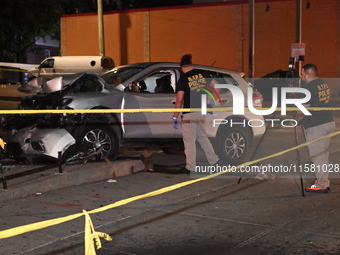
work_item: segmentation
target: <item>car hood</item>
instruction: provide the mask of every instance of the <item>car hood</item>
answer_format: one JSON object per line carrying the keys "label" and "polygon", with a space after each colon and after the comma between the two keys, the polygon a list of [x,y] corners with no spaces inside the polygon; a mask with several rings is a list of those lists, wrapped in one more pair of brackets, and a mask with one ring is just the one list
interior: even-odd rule
{"label": "car hood", "polygon": [[90,75],[95,75],[94,73],[88,72],[82,72],[82,73],[60,76],[52,79],[48,79],[44,77],[38,77],[31,80],[19,88],[18,91],[24,93],[28,94],[37,93],[50,93],[62,90],[65,86],[69,85],[73,85],[72,84],[83,76]]}
{"label": "car hood", "polygon": [[22,89],[26,91],[31,88],[34,88],[42,92],[29,96],[25,97],[21,99],[21,107],[24,109],[58,109],[65,106],[63,103],[63,97],[67,95],[84,92],[88,95],[92,92],[100,92],[104,91],[104,81],[94,73],[85,72],[77,74],[61,76],[47,81],[40,86],[37,82],[33,80],[26,84],[25,88]]}

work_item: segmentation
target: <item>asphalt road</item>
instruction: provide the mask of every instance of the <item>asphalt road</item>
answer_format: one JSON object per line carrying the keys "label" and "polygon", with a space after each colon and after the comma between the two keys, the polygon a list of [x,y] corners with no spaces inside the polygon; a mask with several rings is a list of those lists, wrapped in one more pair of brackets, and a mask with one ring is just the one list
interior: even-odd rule
{"label": "asphalt road", "polygon": [[[340,254],[340,230],[339,211],[340,182],[335,174],[331,174],[331,191],[327,194],[306,194],[302,196],[299,173],[288,178],[282,173],[276,173],[261,179],[262,175],[246,173],[238,184],[240,174],[227,173],[222,176],[192,184],[158,196],[145,198],[119,207],[90,215],[97,231],[107,233],[112,237],[112,241],[102,241],[103,247],[97,251],[97,255],[125,254],[163,254],[276,254]],[[19,198],[1,202],[0,223],[3,230],[27,224],[79,213],[84,209],[88,211],[108,205],[121,200],[150,192],[161,188],[191,180],[195,180],[195,176],[176,173],[184,164],[184,155],[170,155],[156,152],[150,157],[147,169],[152,167],[153,171],[137,171],[121,177],[109,177],[97,181],[49,191],[36,193]],[[84,254],[84,216],[58,225],[0,240],[0,254],[44,255],[49,254]],[[260,158],[295,145],[293,129],[273,128],[268,131],[256,156]],[[273,165],[288,165],[297,163],[297,155],[294,151],[266,161],[262,164]],[[339,164],[340,150],[340,137],[332,138],[330,160],[332,165]],[[307,149],[300,149],[301,164],[309,163]],[[313,174],[304,172],[303,182],[306,187],[312,182]],[[204,162],[204,157],[200,154],[199,159]],[[337,119],[337,131],[340,126]]]}

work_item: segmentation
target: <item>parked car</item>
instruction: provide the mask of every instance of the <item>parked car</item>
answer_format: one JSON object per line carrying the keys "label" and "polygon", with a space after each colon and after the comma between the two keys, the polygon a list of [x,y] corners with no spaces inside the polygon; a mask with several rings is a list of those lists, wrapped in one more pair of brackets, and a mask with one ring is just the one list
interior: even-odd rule
{"label": "parked car", "polygon": [[114,63],[113,59],[109,57],[97,56],[55,56],[44,59],[39,66],[33,69],[28,70],[28,78],[30,79],[38,77],[52,78],[63,75],[72,74],[76,73],[90,71],[88,72],[99,73],[112,69],[114,67]]}
{"label": "parked car", "polygon": [[[41,114],[14,116],[9,117],[2,123],[2,127],[14,134],[12,142],[18,144],[26,157],[47,156],[56,160],[59,150],[65,160],[75,155],[81,153],[85,155],[102,149],[94,158],[98,160],[108,157],[115,159],[119,152],[119,148],[129,146],[139,147],[157,146],[166,149],[183,147],[181,128],[175,129],[171,126],[173,112],[143,112],[143,109],[162,109],[173,108],[176,95],[175,88],[180,75],[180,68],[178,63],[140,63],[120,66],[98,76],[92,73],[84,73],[62,76],[45,82],[41,88],[41,93],[24,98],[21,102],[22,109],[95,109],[100,112],[94,113]],[[249,151],[249,146],[255,138],[261,136],[265,130],[264,125],[246,125],[247,121],[253,119],[263,120],[263,116],[258,116],[246,111],[244,115],[234,115],[229,111],[217,111],[222,107],[233,107],[233,98],[231,92],[227,89],[220,88],[219,92],[220,102],[210,109],[207,115],[207,122],[206,129],[208,136],[212,139],[215,149],[224,161],[234,164],[244,161]],[[254,106],[262,107],[262,97],[242,78],[243,73],[212,67],[195,65],[194,68],[204,70],[210,78],[214,78],[219,84],[230,84],[238,87],[247,96],[247,88],[252,88]],[[212,124],[215,119],[232,121],[239,124],[231,127],[225,123]],[[123,111],[114,113],[104,112],[105,109],[118,109]],[[138,109],[129,113],[129,109]]]}
{"label": "parked car", "polygon": [[272,91],[273,87],[278,88],[278,103],[280,103],[281,99],[281,88],[284,87],[293,87],[297,86],[298,78],[297,80],[298,77],[293,71],[289,70],[280,70],[280,69],[273,72],[269,73],[265,75],[259,79],[255,79],[254,81],[254,85],[257,90],[261,93],[265,102],[271,102],[272,100]]}

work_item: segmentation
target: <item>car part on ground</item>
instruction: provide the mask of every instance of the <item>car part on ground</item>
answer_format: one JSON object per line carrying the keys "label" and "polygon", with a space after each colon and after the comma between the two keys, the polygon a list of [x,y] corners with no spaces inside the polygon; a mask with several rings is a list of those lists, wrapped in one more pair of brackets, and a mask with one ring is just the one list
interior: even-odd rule
{"label": "car part on ground", "polygon": [[16,132],[14,136],[14,142],[19,143],[21,148],[25,153],[27,157],[42,155],[51,158],[58,159],[58,153],[60,152],[63,154],[70,147],[76,143],[76,141],[72,135],[64,129],[39,129],[34,127],[32,128],[23,128]]}
{"label": "car part on ground", "polygon": [[97,150],[94,150],[90,151],[90,150],[85,153],[86,152],[79,152],[71,157],[70,157],[65,160],[65,164],[74,165],[72,164],[88,163],[86,162],[95,158],[97,158],[98,155],[102,153],[103,149],[103,147],[101,147]]}

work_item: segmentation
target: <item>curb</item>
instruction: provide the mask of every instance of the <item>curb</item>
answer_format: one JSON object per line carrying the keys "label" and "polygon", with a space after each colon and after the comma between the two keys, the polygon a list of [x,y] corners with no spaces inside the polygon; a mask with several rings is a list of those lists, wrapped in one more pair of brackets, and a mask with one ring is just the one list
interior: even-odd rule
{"label": "curb", "polygon": [[103,162],[99,162],[75,165],[63,165],[63,173],[59,174],[58,169],[51,169],[38,173],[8,181],[8,190],[0,189],[0,202],[33,195],[38,195],[50,191],[83,184],[124,176],[144,170],[145,166],[141,160],[126,160],[124,161],[116,161],[107,163]]}

